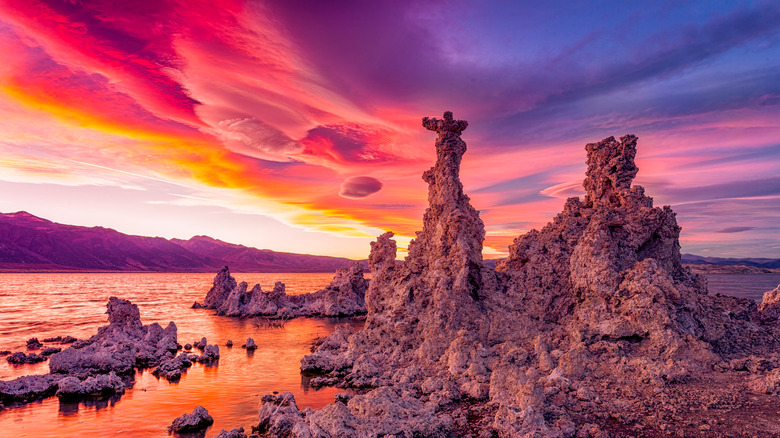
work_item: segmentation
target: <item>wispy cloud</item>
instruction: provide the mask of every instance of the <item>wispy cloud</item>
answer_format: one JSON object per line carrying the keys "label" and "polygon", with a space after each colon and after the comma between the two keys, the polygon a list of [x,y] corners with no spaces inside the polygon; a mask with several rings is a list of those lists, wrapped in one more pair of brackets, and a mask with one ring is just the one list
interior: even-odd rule
{"label": "wispy cloud", "polygon": [[[362,237],[390,228],[406,240],[414,235],[426,204],[425,185],[418,176],[435,160],[431,134],[420,127],[420,118],[451,110],[472,123],[463,136],[469,145],[461,176],[488,228],[487,247],[500,254],[517,234],[542,225],[560,210],[566,197],[581,195],[586,143],[629,132],[639,134],[639,180],[659,202],[676,204],[692,246],[701,249],[707,239],[734,252],[740,246],[729,237],[765,234],[779,214],[764,207],[780,195],[778,138],[780,130],[780,9],[773,1],[723,6],[704,2],[668,5],[598,4],[445,1],[420,2],[272,2],[233,0],[223,2],[10,0],[0,3],[0,51],[7,54],[0,69],[0,119],[3,179],[133,186],[139,175],[193,189],[191,203],[218,198],[195,193],[216,190],[237,211],[256,209],[302,229]],[[738,202],[755,215],[749,225],[735,221],[715,226],[715,215]],[[743,251],[777,251],[766,244],[751,248],[745,243]]]}

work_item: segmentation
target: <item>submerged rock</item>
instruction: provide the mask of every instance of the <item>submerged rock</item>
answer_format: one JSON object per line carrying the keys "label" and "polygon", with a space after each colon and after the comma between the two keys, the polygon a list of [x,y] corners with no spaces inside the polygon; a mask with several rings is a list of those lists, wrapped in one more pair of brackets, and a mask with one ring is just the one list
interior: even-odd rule
{"label": "submerged rock", "polygon": [[254,338],[247,338],[247,339],[246,343],[242,345],[242,348],[244,348],[248,350],[254,350],[258,348],[253,339]]}
{"label": "submerged rock", "polygon": [[[691,426],[684,417],[705,399],[710,406],[753,406],[744,394],[778,391],[780,327],[776,324],[778,293],[768,293],[759,311],[752,300],[707,294],[706,281],[680,265],[679,226],[670,207],[656,207],[640,186],[631,186],[638,169],[634,161],[637,138],[631,135],[587,145],[586,197],[567,199],[562,212],[541,230],[533,230],[515,239],[509,257],[492,268],[481,259],[484,225],[462,189],[458,171],[466,145],[459,136],[468,125],[447,112],[442,119],[423,119],[423,126],[437,132],[437,163],[422,176],[429,185],[429,209],[402,265],[395,264],[396,248],[392,233],[384,233],[372,245],[369,261],[373,277],[365,296],[367,314],[364,328],[353,333],[338,329],[302,361],[302,371],[321,374],[314,382],[366,388],[366,392],[315,411],[298,409],[291,394],[263,397],[259,430],[271,435],[294,436],[340,435],[453,436],[622,436],[626,430],[642,430],[647,437]],[[716,408],[699,414],[714,431],[727,435],[742,431],[718,421]],[[726,380],[725,386],[696,383]],[[735,373],[753,373],[753,380]]]}
{"label": "submerged rock", "polygon": [[48,355],[32,353],[28,355],[22,352],[16,352],[5,358],[9,363],[17,365],[24,364],[33,364],[45,361]]}
{"label": "submerged rock", "polygon": [[192,413],[188,414],[186,413],[175,419],[169,427],[169,432],[180,432],[182,433],[199,431],[204,429],[211,425],[214,421],[212,417],[205,408],[201,406],[197,406]]}
{"label": "submerged rock", "polygon": [[45,349],[41,352],[41,356],[49,356],[55,353],[59,353],[62,349],[63,348],[55,347],[49,347]]}
{"label": "submerged rock", "polygon": [[27,349],[38,349],[42,347],[44,345],[35,337],[28,340],[27,339],[26,345]]}
{"label": "submerged rock", "polygon": [[207,339],[206,337],[202,337],[201,340],[193,343],[193,347],[202,350],[206,347],[207,343]]}
{"label": "submerged rock", "polygon": [[179,380],[186,369],[192,366],[192,362],[189,358],[187,354],[182,353],[175,357],[164,361],[156,368],[152,372],[152,374],[158,377],[164,378],[170,381],[175,381]]}
{"label": "submerged rock", "polygon": [[199,356],[194,359],[195,362],[204,363],[209,363],[218,360],[220,356],[219,349],[217,345],[207,345],[203,350],[203,354]]}

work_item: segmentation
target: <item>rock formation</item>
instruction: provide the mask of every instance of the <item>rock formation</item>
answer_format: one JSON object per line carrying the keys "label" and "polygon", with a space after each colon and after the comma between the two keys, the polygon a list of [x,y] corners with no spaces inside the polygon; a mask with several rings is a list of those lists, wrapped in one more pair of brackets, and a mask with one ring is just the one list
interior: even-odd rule
{"label": "rock formation", "polygon": [[133,370],[136,366],[147,367],[159,365],[160,361],[173,355],[178,350],[176,325],[171,321],[165,329],[157,323],[144,326],[141,322],[138,307],[129,301],[111,297],[107,305],[109,325],[100,327],[97,334],[86,340],[75,342],[70,348],[51,356],[49,364],[51,373],[62,373],[84,376],[97,373],[108,373],[112,371],[122,374]]}
{"label": "rock formation", "polygon": [[193,343],[193,347],[198,349],[202,350],[208,345],[207,343],[207,339],[206,337],[202,337],[200,341],[197,341]]}
{"label": "rock formation", "polygon": [[29,349],[38,349],[42,347],[43,345],[36,337],[29,339],[26,343],[26,348]]}
{"label": "rock formation", "polygon": [[246,343],[242,345],[242,348],[244,348],[248,350],[254,350],[258,348],[256,344],[255,343],[254,339],[250,337],[249,339],[248,337]]}
{"label": "rock formation", "polygon": [[780,319],[780,284],[778,287],[765,293],[759,306],[758,309],[764,319],[770,321]]}
{"label": "rock formation", "polygon": [[214,309],[219,308],[227,299],[231,292],[236,288],[237,284],[236,280],[231,276],[228,267],[224,266],[217,274],[214,279],[212,288],[208,291],[203,303],[199,307]]}
{"label": "rock formation", "polygon": [[[290,394],[263,397],[259,430],[270,435],[297,436],[437,436],[464,435],[585,437],[633,434],[654,437],[676,429],[684,433],[711,430],[727,435],[762,428],[742,419],[723,423],[726,406],[750,406],[746,394],[780,392],[779,328],[765,322],[775,316],[777,294],[769,293],[760,313],[751,300],[708,294],[704,279],[680,265],[679,226],[670,207],[656,208],[641,186],[633,186],[637,137],[630,135],[587,145],[586,197],[567,199],[563,211],[545,227],[516,238],[508,257],[493,269],[483,263],[481,253],[485,227],[463,191],[457,173],[466,146],[460,137],[467,124],[446,113],[442,119],[423,119],[423,127],[437,132],[437,163],[422,176],[429,185],[429,207],[404,264],[396,265],[392,233],[383,234],[373,243],[369,260],[373,278],[365,296],[367,314],[364,328],[356,332],[336,331],[302,362],[303,372],[322,374],[319,381],[367,390],[317,411],[299,410]],[[705,399],[710,411],[699,409]]]}
{"label": "rock formation", "polygon": [[107,303],[108,325],[99,328],[97,334],[86,340],[76,341],[67,349],[50,355],[49,364],[50,374],[22,377],[9,381],[0,381],[0,400],[7,402],[29,401],[35,398],[55,394],[68,398],[84,397],[99,394],[123,392],[124,386],[117,375],[132,373],[136,368],[157,367],[164,363],[170,368],[169,361],[173,359],[177,351],[177,328],[171,321],[165,329],[157,323],[146,325],[141,324],[139,308],[129,301],[111,297]]}
{"label": "rock formation", "polygon": [[24,364],[33,364],[45,361],[47,357],[44,355],[39,355],[35,353],[31,353],[28,355],[23,352],[16,352],[5,358],[9,363],[17,365]]}
{"label": "rock formation", "polygon": [[206,345],[203,350],[203,354],[192,359],[193,361],[201,363],[208,363],[213,362],[218,360],[220,356],[219,349],[218,345]]}
{"label": "rock formation", "polygon": [[[467,126],[466,122],[454,120],[448,111],[442,120],[425,118],[422,122],[426,128],[437,131],[437,161],[434,167],[424,173],[423,178],[429,185],[429,206],[423,218],[423,229],[410,244],[408,257],[402,265],[395,265],[396,249],[391,233],[382,234],[372,245],[369,261],[373,279],[366,294],[367,319],[363,330],[351,336],[345,344],[346,336],[340,332],[320,346],[318,352],[303,359],[303,371],[331,373],[336,376],[345,376],[348,383],[355,386],[386,386],[397,380],[425,380],[427,371],[443,367],[456,370],[468,365],[468,357],[478,357],[482,348],[478,339],[485,339],[487,332],[485,297],[496,288],[496,276],[482,262],[482,243],[485,233],[482,221],[464,193],[458,176],[460,163],[467,146],[459,136]],[[458,382],[448,383],[446,390],[456,393]],[[445,381],[438,379],[432,386],[443,385]],[[481,379],[486,383],[484,372]]]}
{"label": "rock formation", "polygon": [[58,382],[58,388],[56,394],[60,399],[79,399],[89,397],[111,395],[125,392],[125,385],[121,378],[113,371],[108,374],[100,374],[88,377],[82,381],[76,377],[65,377]]}
{"label": "rock formation", "polygon": [[78,340],[77,338],[70,336],[55,336],[57,337],[52,337],[44,339],[44,342],[55,342],[63,344],[72,343]]}
{"label": "rock formation", "polygon": [[214,422],[213,418],[203,406],[197,406],[190,415],[186,413],[175,419],[174,420],[169,428],[169,432],[177,432],[184,433],[200,431],[210,426]]}
{"label": "rock formation", "polygon": [[235,428],[228,431],[222,428],[218,434],[217,434],[215,438],[247,438],[246,434],[243,427],[238,427],[240,428]]}
{"label": "rock formation", "polygon": [[186,370],[188,368],[192,366],[192,362],[186,354],[180,354],[177,356],[163,360],[152,372],[153,375],[164,378],[170,381],[178,381]]}
{"label": "rock formation", "polygon": [[218,315],[246,317],[261,316],[272,318],[287,318],[303,316],[351,316],[366,313],[364,297],[370,281],[363,277],[363,268],[358,262],[352,265],[337,270],[331,283],[323,289],[313,293],[298,295],[286,295],[284,283],[276,282],[272,291],[266,292],[257,284],[249,290],[246,282],[237,283],[230,273],[228,267],[224,267],[216,276],[212,287],[203,303],[195,303],[192,308],[204,308],[215,309]]}

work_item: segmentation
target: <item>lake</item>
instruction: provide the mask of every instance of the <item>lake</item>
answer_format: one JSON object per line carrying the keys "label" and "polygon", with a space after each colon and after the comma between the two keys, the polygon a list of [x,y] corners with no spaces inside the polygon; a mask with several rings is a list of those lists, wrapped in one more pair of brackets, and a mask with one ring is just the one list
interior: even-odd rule
{"label": "lake", "polygon": [[708,285],[708,289],[710,294],[720,293],[753,299],[760,302],[765,292],[775,289],[780,283],[780,274],[706,274]]}
{"label": "lake", "polygon": [[[18,437],[48,437],[77,436],[104,437],[168,437],[167,428],[174,418],[202,404],[216,420],[204,436],[213,437],[219,430],[242,426],[248,431],[255,425],[262,395],[276,391],[293,393],[300,408],[309,407],[317,409],[333,401],[335,394],[344,390],[334,388],[310,389],[299,371],[300,361],[317,337],[329,334],[339,325],[359,326],[363,323],[348,319],[326,318],[301,318],[288,321],[281,327],[273,327],[261,319],[241,319],[216,316],[212,310],[190,308],[194,301],[203,301],[215,274],[127,273],[57,273],[29,274],[0,274],[0,350],[25,351],[26,339],[70,335],[81,339],[93,335],[99,327],[106,324],[105,305],[110,295],[128,299],[139,306],[144,325],[155,322],[165,325],[172,320],[177,324],[180,344],[191,343],[204,336],[220,346],[221,358],[216,366],[193,365],[177,384],[155,379],[148,370],[136,373],[134,386],[121,396],[106,400],[63,404],[55,397],[20,407],[0,410],[0,435]],[[711,294],[718,292],[760,300],[763,292],[773,289],[780,283],[780,274],[707,274]],[[285,282],[289,295],[316,291],[331,282],[332,274],[234,274],[237,280],[259,285],[269,291],[275,281]],[[48,364],[13,366],[0,358],[0,379],[7,380],[21,375],[48,372]],[[260,348],[251,356],[240,346],[249,337],[253,337]],[[229,338],[237,345],[231,349],[224,347]]]}
{"label": "lake", "polygon": [[[216,420],[205,436],[215,436],[221,428],[246,427],[257,424],[261,396],[276,391],[293,393],[300,408],[319,408],[333,401],[335,394],[345,390],[334,388],[310,389],[300,374],[300,359],[307,353],[316,337],[328,335],[339,325],[362,325],[349,319],[325,318],[301,318],[288,321],[281,327],[272,327],[262,319],[244,319],[216,316],[213,310],[189,308],[195,300],[202,301],[211,285],[214,274],[134,273],[100,273],[26,274],[0,274],[0,350],[26,351],[26,340],[32,337],[44,338],[69,335],[82,339],[94,335],[98,327],[106,324],[105,306],[110,295],[128,299],[138,305],[143,323],[158,322],[164,326],[171,320],[177,324],[179,341],[182,345],[207,337],[209,343],[219,344],[221,358],[216,366],[193,365],[177,384],[157,379],[148,370],[136,373],[134,386],[120,397],[99,402],[61,403],[55,396],[22,407],[0,410],[0,436],[35,437],[89,436],[168,437],[167,428],[174,418],[202,404]],[[288,295],[317,291],[332,281],[332,274],[233,274],[237,280],[259,285],[270,291],[275,281],[284,281]],[[12,366],[3,357],[0,361],[0,380],[7,380],[26,374],[43,374],[48,372],[48,362],[32,365]],[[259,347],[251,356],[240,346],[251,336]],[[229,350],[225,345],[229,338],[236,345]]]}

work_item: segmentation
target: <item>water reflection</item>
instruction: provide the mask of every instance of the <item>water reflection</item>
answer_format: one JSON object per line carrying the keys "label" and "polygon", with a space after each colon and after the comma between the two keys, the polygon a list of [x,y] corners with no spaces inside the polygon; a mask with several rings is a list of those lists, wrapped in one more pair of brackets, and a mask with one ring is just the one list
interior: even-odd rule
{"label": "water reflection", "polygon": [[[173,319],[178,327],[179,342],[184,344],[207,336],[208,343],[220,345],[220,360],[209,364],[193,364],[182,376],[180,382],[170,382],[153,376],[149,370],[138,371],[133,377],[135,383],[124,395],[75,403],[60,403],[56,396],[21,407],[0,411],[0,435],[45,437],[88,436],[169,437],[167,428],[175,418],[202,404],[214,418],[216,423],[200,436],[214,437],[220,430],[243,426],[247,431],[256,423],[262,395],[274,392],[292,391],[300,408],[319,408],[333,401],[335,394],[344,390],[337,388],[312,389],[300,372],[300,358],[308,352],[315,338],[329,334],[340,324],[359,326],[363,322],[340,319],[302,318],[281,323],[267,322],[261,318],[243,319],[220,317],[205,309],[190,309],[192,302],[204,298],[213,278],[212,274],[0,274],[0,349],[25,351],[25,339],[71,335],[82,339],[91,336],[99,326],[106,324],[105,304],[109,296],[115,295],[138,304],[144,324],[158,322],[164,325]],[[333,276],[326,274],[237,274],[237,280],[271,285],[278,280],[288,282],[288,293],[301,293],[316,290],[328,283]],[[48,362],[15,368],[0,359],[0,379],[6,380],[21,375],[48,372]],[[251,336],[259,348],[253,351],[225,346],[229,338],[239,346]]]}
{"label": "water reflection", "polygon": [[203,430],[197,432],[185,433],[178,433],[176,432],[172,433],[173,436],[179,438],[205,438],[209,432],[213,427],[214,426],[209,426],[209,427]]}
{"label": "water reflection", "polygon": [[78,414],[79,410],[82,405],[86,408],[93,408],[97,410],[115,406],[120,400],[123,394],[115,394],[107,397],[97,397],[93,399],[89,399],[80,401],[60,401],[59,406],[59,414],[63,416],[70,416]]}

